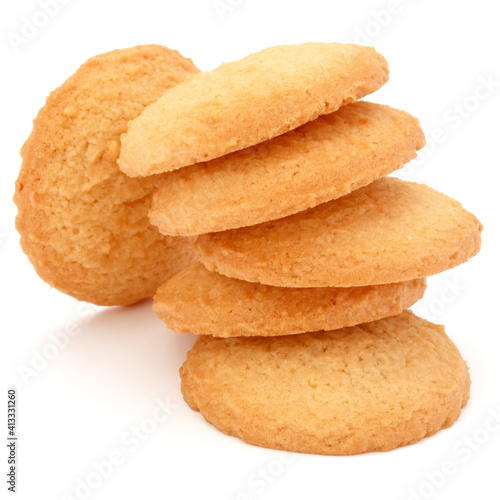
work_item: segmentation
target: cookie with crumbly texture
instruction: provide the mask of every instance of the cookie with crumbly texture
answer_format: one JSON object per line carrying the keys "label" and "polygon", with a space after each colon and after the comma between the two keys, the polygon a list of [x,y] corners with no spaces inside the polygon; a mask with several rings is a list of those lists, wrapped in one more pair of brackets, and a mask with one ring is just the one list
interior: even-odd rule
{"label": "cookie with crumbly texture", "polygon": [[344,106],[334,113],[322,116],[294,130],[258,145],[206,162],[187,167],[164,175],[158,190],[153,196],[150,218],[163,234],[176,235],[194,235],[248,226],[284,217],[345,195],[401,167],[416,156],[416,152],[426,143],[417,119],[404,112],[382,105],[361,101]]}
{"label": "cookie with crumbly texture", "polygon": [[347,288],[292,288],[276,287],[234,279],[209,271],[199,262],[185,268],[161,286],[154,297],[153,309],[169,328],[179,333],[190,332],[199,335],[212,335],[216,337],[260,336],[281,336],[321,330],[334,330],[399,314],[411,306],[423,296],[426,287],[424,279],[383,285]]}
{"label": "cookie with crumbly texture", "polygon": [[196,75],[146,109],[130,124],[127,132],[122,138],[122,147],[119,164],[123,172],[132,177],[170,171],[199,162],[207,161],[262,142],[282,134],[318,117],[335,111],[344,104],[355,101],[381,87],[388,79],[387,61],[371,47],[337,43],[306,43],[299,45],[286,45],[271,47],[233,62],[223,64],[214,70]]}
{"label": "cookie with crumbly texture", "polygon": [[350,455],[373,451],[386,451],[416,442],[452,425],[469,399],[470,380],[467,366],[456,347],[445,333],[443,327],[428,322],[407,311],[397,316],[340,330],[270,338],[259,337],[222,339],[209,336],[199,337],[180,370],[182,394],[192,409],[199,411],[207,421],[226,434],[237,437],[250,444],[280,450],[328,455]]}
{"label": "cookie with crumbly texture", "polygon": [[21,150],[23,161],[17,182],[14,200],[18,208],[16,226],[21,236],[21,245],[40,277],[57,289],[78,299],[102,305],[128,305],[153,295],[160,284],[195,259],[192,239],[162,236],[150,223],[148,217],[152,194],[156,187],[157,178],[130,179],[118,169],[117,160],[120,150],[120,136],[127,128],[127,123],[168,89],[180,83],[190,75],[199,71],[192,62],[174,51],[155,44],[104,53],[88,60],[60,87],[52,92],[34,122],[33,131]]}
{"label": "cookie with crumbly texture", "polygon": [[341,198],[288,217],[254,226],[199,236],[196,243],[201,262],[209,269],[234,278],[282,287],[348,287],[392,283],[430,276],[463,263],[480,250],[482,225],[475,216],[465,210],[460,203],[424,185],[405,181],[387,176]]}

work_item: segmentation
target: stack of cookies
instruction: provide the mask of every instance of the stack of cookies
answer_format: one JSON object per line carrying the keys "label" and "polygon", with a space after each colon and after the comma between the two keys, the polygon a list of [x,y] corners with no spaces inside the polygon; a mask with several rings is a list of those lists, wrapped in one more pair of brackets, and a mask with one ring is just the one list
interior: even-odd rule
{"label": "stack of cookies", "polygon": [[[414,442],[454,423],[468,399],[470,382],[467,366],[442,327],[420,319],[407,310],[424,295],[426,277],[463,263],[479,251],[481,224],[457,202],[425,186],[386,176],[414,158],[426,141],[415,117],[387,106],[357,100],[381,87],[388,79],[387,61],[372,48],[343,44],[312,43],[273,47],[201,74],[177,53],[152,46],[111,53],[118,68],[134,52],[143,88],[132,78],[115,93],[117,73],[104,93],[116,110],[127,109],[128,125],[123,120],[102,140],[103,125],[88,125],[94,134],[75,162],[74,149],[60,153],[66,163],[100,165],[107,159],[106,168],[86,170],[88,186],[80,184],[72,190],[95,205],[112,206],[112,244],[98,260],[83,254],[89,245],[60,214],[51,228],[66,231],[65,238],[52,239],[51,252],[59,255],[61,245],[81,252],[67,260],[102,277],[114,277],[110,251],[116,251],[125,272],[113,287],[102,286],[98,293],[110,303],[129,303],[157,288],[153,308],[170,329],[200,335],[181,370],[182,392],[189,405],[220,430],[254,445],[299,452],[342,455],[390,449]],[[42,149],[31,136],[23,150],[24,161],[16,196],[19,207],[34,200],[53,206],[66,186],[61,178],[49,198],[24,194],[27,175]],[[34,256],[33,217],[22,217],[17,218],[25,250],[44,269]],[[66,291],[75,287],[93,295],[87,279],[76,280],[66,274],[66,283],[58,277],[54,285]],[[161,73],[148,80],[145,70],[152,59],[168,61]],[[79,114],[69,102],[61,106],[57,103],[59,115]],[[131,199],[113,201],[125,187]],[[83,234],[104,241],[106,233],[89,234]],[[147,87],[153,86],[156,94],[149,96]]]}

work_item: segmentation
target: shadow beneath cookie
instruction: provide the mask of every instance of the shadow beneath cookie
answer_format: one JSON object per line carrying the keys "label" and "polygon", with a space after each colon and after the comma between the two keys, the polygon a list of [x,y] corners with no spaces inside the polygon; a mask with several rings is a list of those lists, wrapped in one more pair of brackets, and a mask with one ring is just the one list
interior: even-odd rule
{"label": "shadow beneath cookie", "polygon": [[186,354],[196,339],[194,335],[177,334],[169,330],[152,310],[152,300],[147,300],[133,306],[109,308],[98,312],[89,320],[80,323],[80,333],[71,339],[67,347],[60,354],[59,370],[85,391],[93,392],[98,397],[113,398],[113,404],[124,405],[150,405],[155,398],[168,396],[172,399],[181,401],[178,370],[186,358]]}

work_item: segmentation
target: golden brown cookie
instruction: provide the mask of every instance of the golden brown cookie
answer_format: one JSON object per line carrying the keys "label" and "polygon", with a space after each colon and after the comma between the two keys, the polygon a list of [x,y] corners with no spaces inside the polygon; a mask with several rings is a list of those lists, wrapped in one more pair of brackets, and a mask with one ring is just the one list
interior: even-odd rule
{"label": "golden brown cookie", "polygon": [[386,60],[371,47],[336,43],[306,43],[299,45],[285,45],[268,48],[237,61],[224,64],[210,72],[205,72],[191,78],[171,93],[167,93],[154,104],[145,109],[129,126],[128,132],[122,138],[122,147],[119,164],[123,172],[132,177],[170,171],[199,162],[209,160],[260,143],[289,131],[324,114],[334,112],[344,104],[355,101],[381,87],[389,79]]}
{"label": "golden brown cookie", "polygon": [[256,146],[164,175],[158,190],[154,195],[149,217],[164,235],[194,235],[248,226],[284,217],[345,195],[401,167],[416,156],[416,151],[425,145],[425,138],[417,120],[407,113],[382,105],[366,102],[358,102],[344,106],[334,113],[323,116],[285,134]]}
{"label": "golden brown cookie", "polygon": [[435,274],[463,263],[479,251],[482,224],[457,202],[425,185],[403,181],[387,176],[341,198],[288,217],[254,226],[198,236],[197,246],[201,262],[210,270],[235,278],[283,287],[348,287],[392,283],[420,278]]}
{"label": "golden brown cookie", "polygon": [[421,298],[426,288],[425,279],[384,285],[348,288],[291,288],[275,287],[234,279],[209,271],[199,262],[185,268],[159,288],[154,299],[153,308],[168,327],[177,332],[220,337],[255,336],[272,336],[287,335],[320,330],[333,330],[399,314]]}
{"label": "golden brown cookie", "polygon": [[60,87],[52,92],[35,120],[32,132],[21,151],[23,162],[17,182],[14,200],[18,207],[16,225],[21,237],[21,244],[40,277],[56,288],[78,299],[103,305],[127,305],[153,295],[159,285],[184,266],[194,261],[192,239],[165,237],[150,225],[148,217],[152,193],[156,187],[157,178],[130,179],[119,170],[117,164],[120,148],[120,135],[127,129],[127,123],[166,91],[198,71],[191,60],[183,58],[179,53],[157,45],[148,45],[106,53],[90,59]]}
{"label": "golden brown cookie", "polygon": [[190,406],[221,431],[253,445],[290,451],[330,455],[349,455],[372,451],[385,451],[413,443],[451,425],[458,417],[469,396],[470,381],[467,366],[456,347],[446,335],[443,327],[427,322],[408,311],[397,316],[340,330],[270,338],[259,337],[222,339],[209,336],[199,337],[180,370],[183,396]]}

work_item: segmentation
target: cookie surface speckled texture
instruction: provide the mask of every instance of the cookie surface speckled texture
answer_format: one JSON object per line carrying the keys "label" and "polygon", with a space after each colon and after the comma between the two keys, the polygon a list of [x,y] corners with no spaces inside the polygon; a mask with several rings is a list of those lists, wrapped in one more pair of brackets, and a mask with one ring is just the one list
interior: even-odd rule
{"label": "cookie surface speckled texture", "polygon": [[223,64],[214,70],[193,77],[148,107],[131,123],[127,132],[122,138],[122,146],[119,164],[123,172],[132,177],[170,171],[196,163],[209,160],[260,143],[289,131],[324,114],[332,113],[346,103],[353,102],[381,87],[388,79],[387,61],[371,47],[336,43],[306,43],[299,45],[285,45],[268,48],[237,61]]}
{"label": "cookie surface speckled texture", "polygon": [[443,327],[428,322],[407,311],[401,315],[331,332],[319,332],[272,338],[242,338],[222,339],[209,336],[199,337],[180,370],[183,396],[192,408],[201,412],[205,419],[223,432],[257,446],[288,451],[331,455],[349,455],[372,451],[385,451],[413,443],[451,425],[459,416],[469,397],[470,380],[467,366],[456,347],[446,335]]}
{"label": "cookie surface speckled texture", "polygon": [[284,217],[345,195],[401,167],[416,156],[416,151],[425,145],[425,138],[417,120],[407,113],[382,105],[362,101],[346,105],[335,112],[321,117],[300,127],[261,144],[214,160],[180,169],[163,176],[158,191],[154,193],[150,219],[164,235],[195,235],[248,226]]}
{"label": "cookie surface speckled texture", "polygon": [[206,270],[202,264],[198,263],[185,268],[159,288],[154,298],[153,309],[169,328],[180,333],[190,332],[199,335],[211,335],[219,337],[256,336],[273,336],[297,334],[312,331],[337,329],[400,314],[422,297],[426,287],[424,279],[385,285],[348,288],[291,288],[275,287],[233,279]]}
{"label": "cookie surface speckled texture", "polygon": [[465,210],[460,203],[424,185],[386,177],[341,198],[288,217],[254,226],[199,236],[196,242],[200,260],[208,270],[215,271],[230,277],[276,286],[291,287],[348,287],[392,283],[430,276],[463,263],[479,251],[481,242],[480,234],[482,226],[475,216]]}
{"label": "cookie surface speckled texture", "polygon": [[160,284],[187,264],[195,262],[192,238],[175,238],[163,236],[149,223],[148,214],[157,179],[129,179],[118,169],[117,160],[120,150],[120,136],[127,128],[127,123],[166,91],[198,71],[192,62],[175,51],[156,45],[150,45],[114,51],[94,57],[81,66],[62,86],[52,92],[35,120],[32,132],[21,151],[23,162],[17,182],[14,200],[18,207],[16,226],[21,236],[21,245],[40,277],[54,287],[78,299],[102,305],[127,305],[153,295]]}

